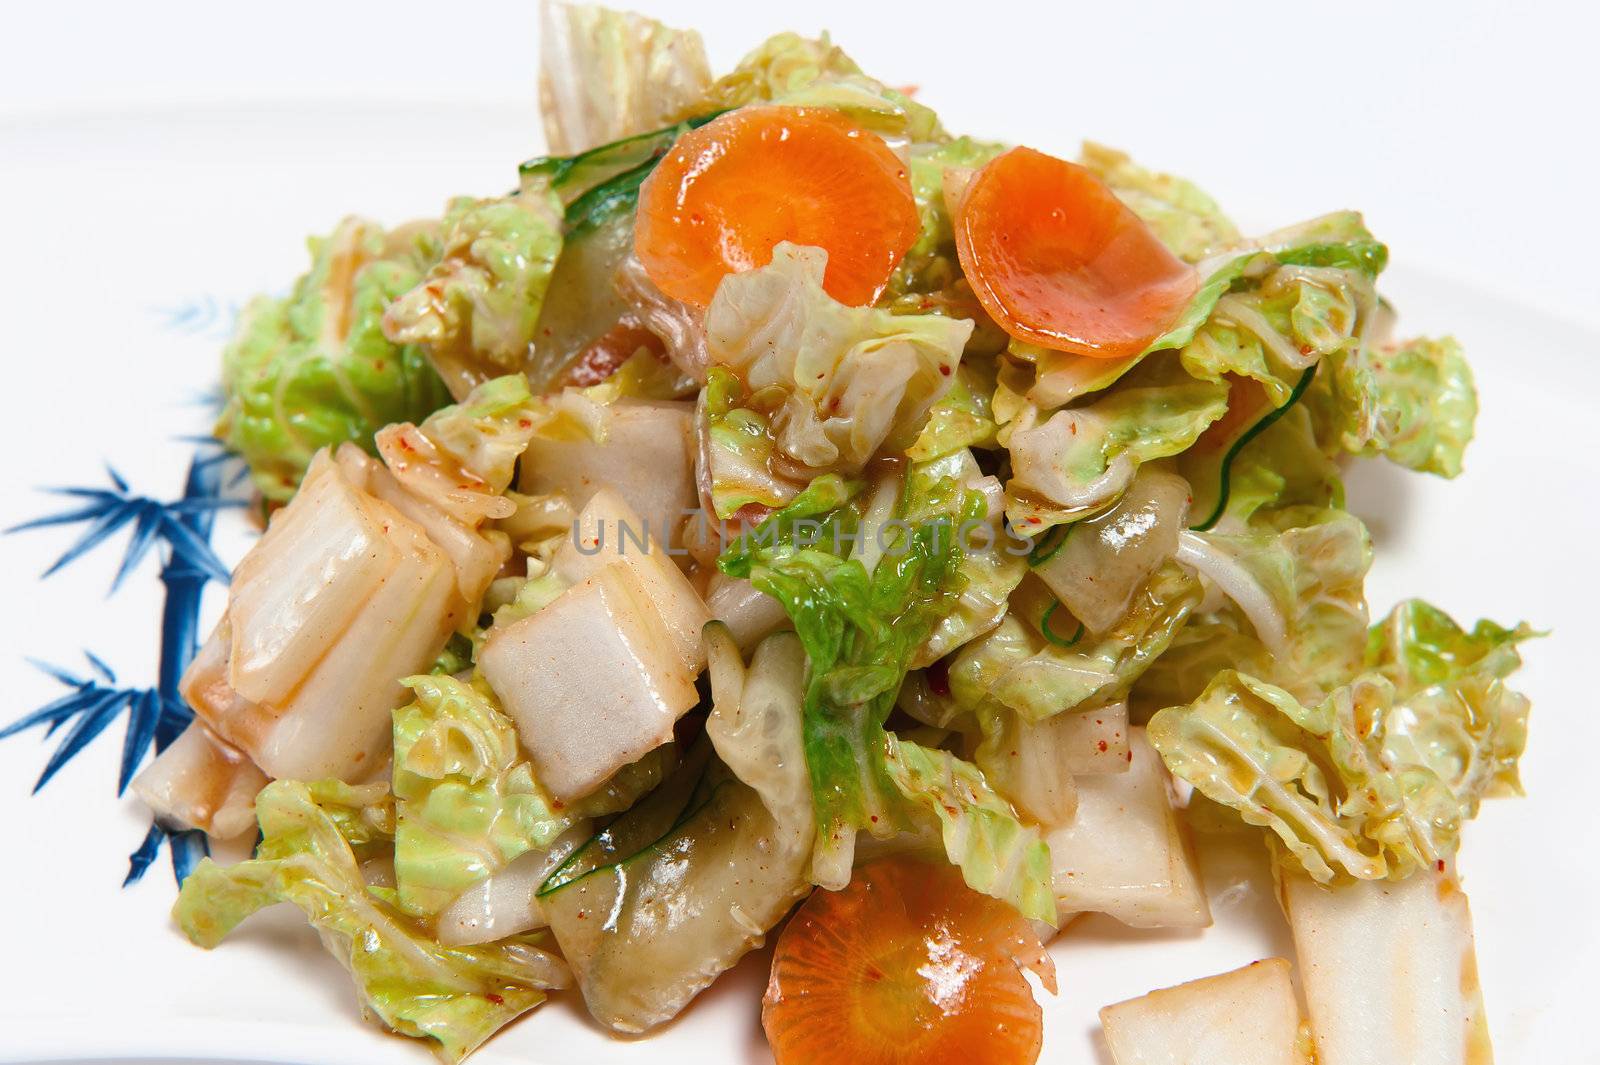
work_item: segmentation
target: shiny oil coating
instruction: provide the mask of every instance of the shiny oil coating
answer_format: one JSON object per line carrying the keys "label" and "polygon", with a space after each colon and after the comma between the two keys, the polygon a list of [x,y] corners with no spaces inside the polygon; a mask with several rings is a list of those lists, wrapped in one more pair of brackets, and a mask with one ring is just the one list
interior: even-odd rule
{"label": "shiny oil coating", "polygon": [[918,233],[919,221],[906,165],[879,137],[829,110],[767,106],[742,108],[683,135],[643,185],[635,234],[636,252],[653,282],[669,296],[700,307],[709,303],[722,276],[770,263],[774,247],[783,241],[823,248],[830,255],[823,287],[835,299],[854,306],[873,303]]}
{"label": "shiny oil coating", "polygon": [[984,308],[1011,336],[1050,348],[1104,359],[1137,354],[1169,327],[1198,287],[1194,271],[1163,246],[1148,226],[1087,168],[1026,148],[1015,148],[986,165],[959,194],[955,226],[959,257],[965,274]]}

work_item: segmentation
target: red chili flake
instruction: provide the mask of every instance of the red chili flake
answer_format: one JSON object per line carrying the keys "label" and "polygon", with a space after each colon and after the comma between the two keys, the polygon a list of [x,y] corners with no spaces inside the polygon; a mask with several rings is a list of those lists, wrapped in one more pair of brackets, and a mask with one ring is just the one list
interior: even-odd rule
{"label": "red chili flake", "polygon": [[523,429],[531,428],[533,423],[530,418],[521,418],[519,421],[519,427]]}
{"label": "red chili flake", "polygon": [[1439,859],[1436,863],[1437,872],[1444,872],[1446,865],[1445,861],[1443,859]]}
{"label": "red chili flake", "polygon": [[490,1003],[497,1005],[504,1005],[505,999],[501,996],[494,993],[488,993],[484,996]]}
{"label": "red chili flake", "polygon": [[950,376],[952,372],[951,368],[947,365],[940,365],[940,373],[945,376]]}
{"label": "red chili flake", "polygon": [[1104,739],[1097,742],[1097,749],[1103,753],[1109,750],[1108,743]]}
{"label": "red chili flake", "polygon": [[1130,762],[1130,764],[1133,759],[1133,754],[1130,749],[1126,754],[1126,760]]}
{"label": "red chili flake", "polygon": [[874,824],[878,822],[879,818],[877,815],[870,815],[870,821]]}

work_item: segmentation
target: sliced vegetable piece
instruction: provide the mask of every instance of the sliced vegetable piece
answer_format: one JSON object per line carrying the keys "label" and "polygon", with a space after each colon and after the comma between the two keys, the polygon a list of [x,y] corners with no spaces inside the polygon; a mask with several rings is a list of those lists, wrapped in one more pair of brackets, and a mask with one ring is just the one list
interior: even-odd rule
{"label": "sliced vegetable piece", "polygon": [[1047,722],[1055,749],[1059,751],[1066,770],[1076,776],[1087,774],[1124,773],[1130,765],[1130,733],[1128,703],[1124,700],[1058,715]]}
{"label": "sliced vegetable piece", "polygon": [[718,571],[712,575],[708,584],[705,601],[714,618],[727,626],[742,653],[750,651],[765,637],[789,624],[789,618],[781,603],[769,595],[756,589],[748,579],[732,578]]}
{"label": "sliced vegetable piece", "polygon": [[1299,873],[1285,873],[1280,879],[1280,895],[1293,935],[1320,1065],[1485,1065],[1493,1060],[1479,983],[1468,900],[1451,872],[1429,869],[1400,882],[1359,882],[1326,889]]}
{"label": "sliced vegetable piece", "polygon": [[1021,970],[1032,969],[1051,993],[1055,991],[1054,968],[1030,925],[1008,905],[968,889],[952,867],[896,857],[863,866],[844,890],[815,892],[780,936],[763,1005],[763,1024],[778,1065],[817,1065],[845,1061],[858,1065],[905,1065],[961,1061],[1000,1065],[1031,1065],[1040,1053],[1043,1017]]}
{"label": "sliced vegetable piece", "polygon": [[557,800],[568,801],[586,795],[615,772],[671,739],[674,721],[698,701],[693,675],[651,604],[649,591],[631,567],[615,561],[533,614],[507,626],[494,626],[478,658],[478,666],[518,727],[539,779]]}
{"label": "sliced vegetable piece", "polygon": [[1060,913],[1103,912],[1132,927],[1208,927],[1212,920],[1193,849],[1173,807],[1166,770],[1141,729],[1134,729],[1130,741],[1127,772],[1082,777],[1078,781],[1078,811],[1072,823],[1051,833],[1047,838],[1054,865],[1054,884]]}
{"label": "sliced vegetable piece", "polygon": [[593,1017],[616,1031],[638,1034],[668,1020],[763,937],[810,888],[805,876],[813,833],[799,711],[806,660],[797,639],[784,633],[763,642],[746,671],[727,633],[712,624],[706,634],[714,650],[712,665],[714,705],[706,724],[706,739],[687,754],[682,771],[606,829],[549,880],[539,899]]}
{"label": "sliced vegetable piece", "polygon": [[[647,519],[653,544],[669,541],[696,499],[693,465],[694,441],[693,412],[686,403],[623,401],[595,408],[599,420],[593,437],[581,433],[538,435],[530,442],[522,467],[521,490],[530,494],[562,493],[576,507],[584,507],[599,489],[611,489],[635,514]],[[643,527],[635,525],[635,532],[643,534]]]}
{"label": "sliced vegetable piece", "polygon": [[698,306],[708,305],[723,276],[767,264],[776,245],[785,241],[826,249],[829,259],[823,287],[836,299],[857,306],[873,303],[916,236],[920,225],[906,166],[880,138],[830,110],[771,106],[739,109],[682,136],[642,186],[635,239],[636,253],[654,282],[668,295]]}
{"label": "sliced vegetable piece", "polygon": [[387,742],[390,711],[403,700],[399,678],[427,669],[466,612],[452,565],[422,528],[364,490],[374,461],[350,444],[346,462],[319,452],[294,500],[275,515],[267,531],[236,568],[226,613],[185,673],[179,688],[202,722],[221,739],[245,752],[269,777],[305,779],[356,778],[370,770]]}
{"label": "sliced vegetable piece", "polygon": [[619,269],[631,253],[634,224],[633,212],[624,211],[572,234],[565,240],[554,269],[524,366],[532,387],[542,394],[562,385],[562,377],[589,346],[619,323],[630,307],[612,283]]}
{"label": "sliced vegetable piece", "polygon": [[580,820],[547,848],[526,852],[460,895],[436,918],[435,929],[441,946],[457,946],[490,943],[546,926],[548,922],[536,894],[549,875],[590,837],[590,821]]}
{"label": "sliced vegetable piece", "polygon": [[1145,222],[1088,169],[1028,148],[1015,148],[989,163],[961,190],[954,181],[946,189],[959,197],[952,207],[958,253],[966,275],[984,308],[1011,336],[1052,349],[1105,358],[1137,355],[1176,321],[1199,285],[1194,270],[1168,250]]}
{"label": "sliced vegetable piece", "polygon": [[1178,475],[1142,467],[1121,500],[1107,513],[1066,527],[1053,546],[1036,552],[1034,571],[1070,612],[1096,634],[1106,632],[1127,614],[1135,595],[1159,566],[1177,551],[1179,530],[1184,526],[1188,509],[1189,486]]}
{"label": "sliced vegetable piece", "polygon": [[707,661],[700,630],[712,618],[704,601],[672,558],[669,533],[663,534],[664,519],[678,519],[677,513],[647,522],[617,494],[603,488],[595,493],[573,524],[571,535],[560,544],[550,562],[557,577],[573,585],[594,575],[607,565],[618,563],[632,569],[646,591],[650,605],[674,643],[691,675],[698,675]]}
{"label": "sliced vegetable piece", "polygon": [[150,807],[158,820],[166,826],[203,830],[216,839],[231,839],[255,828],[254,799],[269,779],[241,752],[215,739],[203,725],[195,721],[132,780],[133,792]]}
{"label": "sliced vegetable piece", "polygon": [[1195,980],[1102,1008],[1099,1013],[1115,1065],[1170,1065],[1179,1061],[1188,1065],[1305,1065],[1299,1011],[1290,974],[1291,964],[1283,958],[1269,958],[1230,972]]}
{"label": "sliced vegetable piece", "polygon": [[[947,858],[960,869],[969,887],[1014,905],[1024,916],[1052,924],[1056,914],[1050,890],[1050,854],[1036,826],[1023,824],[1009,803],[991,787],[980,769],[944,750],[924,747],[891,733],[887,735],[889,753],[886,759],[888,774],[907,801],[938,820]],[[1065,817],[1071,817],[1071,778],[1055,790],[1042,783],[1035,792],[1065,791],[1067,796],[1031,794],[1034,805],[1052,812],[1065,805]]]}

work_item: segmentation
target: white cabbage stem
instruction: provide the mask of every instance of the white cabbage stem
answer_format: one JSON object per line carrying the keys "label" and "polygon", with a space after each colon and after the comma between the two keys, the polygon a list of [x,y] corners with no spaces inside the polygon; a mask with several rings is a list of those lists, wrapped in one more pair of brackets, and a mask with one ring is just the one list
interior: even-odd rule
{"label": "white cabbage stem", "polygon": [[1179,533],[1179,543],[1175,558],[1217,586],[1235,602],[1250,621],[1262,643],[1276,656],[1284,655],[1288,648],[1287,622],[1270,597],[1245,567],[1227,553],[1214,546],[1201,535],[1186,530]]}
{"label": "white cabbage stem", "polygon": [[1234,295],[1226,295],[1219,300],[1213,313],[1214,320],[1234,324],[1254,335],[1262,344],[1282,365],[1292,370],[1303,370],[1316,361],[1316,354],[1303,354],[1297,349],[1257,310],[1244,300]]}

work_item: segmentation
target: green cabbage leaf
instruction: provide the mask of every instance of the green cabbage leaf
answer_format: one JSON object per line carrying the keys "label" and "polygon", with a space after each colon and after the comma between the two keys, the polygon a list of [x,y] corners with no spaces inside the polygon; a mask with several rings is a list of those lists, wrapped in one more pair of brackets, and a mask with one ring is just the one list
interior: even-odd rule
{"label": "green cabbage leaf", "polygon": [[430,674],[405,680],[415,700],[394,712],[395,875],[398,907],[415,916],[435,916],[468,888],[499,871],[522,854],[548,847],[563,833],[581,821],[626,808],[661,780],[672,753],[663,747],[621,771],[596,793],[574,803],[556,803],[541,787],[519,745],[514,721],[500,709],[486,683]]}
{"label": "green cabbage leaf", "polygon": [[361,796],[343,785],[309,785],[291,780],[269,783],[256,800],[262,839],[253,858],[228,867],[205,858],[184,883],[173,912],[179,928],[196,945],[213,948],[250,914],[278,902],[290,902],[306,914],[329,948],[353,976],[363,1008],[398,1033],[429,1041],[442,1060],[456,1063],[501,1028],[545,1000],[546,991],[569,983],[567,967],[530,937],[515,937],[479,947],[442,947],[433,938],[430,930],[393,905],[382,890],[366,887],[357,855],[373,838],[373,826],[356,814]]}
{"label": "green cabbage leaf", "polygon": [[223,410],[215,429],[216,436],[248,463],[254,485],[269,502],[284,502],[293,495],[314,453],[350,441],[373,451],[373,433],[392,422],[419,421],[448,401],[448,393],[420,347],[386,340],[381,323],[389,305],[417,285],[431,258],[432,238],[427,228],[403,228],[387,233],[374,223],[350,217],[327,237],[308,241],[313,263],[285,297],[258,296],[245,307],[222,357]]}
{"label": "green cabbage leaf", "polygon": [[938,822],[948,861],[959,868],[968,887],[1007,902],[1024,916],[1054,924],[1057,919],[1049,849],[1036,826],[1023,825],[1009,803],[993,790],[980,768],[943,750],[928,748],[890,734],[886,759],[887,773],[904,798]]}
{"label": "green cabbage leaf", "polygon": [[1149,720],[1148,735],[1170,769],[1213,802],[1233,809],[1246,823],[1270,830],[1291,860],[1320,882],[1354,879],[1402,879],[1417,870],[1453,861],[1462,823],[1476,814],[1481,797],[1517,791],[1516,765],[1526,743],[1527,699],[1505,686],[1503,677],[1520,663],[1515,645],[1533,634],[1525,625],[1510,629],[1482,621],[1469,633],[1431,606],[1407,602],[1372,630],[1364,671],[1317,703],[1305,704],[1283,688],[1229,669],[1219,673],[1193,703],[1161,709]]}
{"label": "green cabbage leaf", "polygon": [[811,478],[830,471],[853,477],[880,450],[902,452],[917,440],[932,406],[948,392],[972,323],[937,315],[895,315],[881,309],[852,307],[836,302],[822,287],[827,253],[781,242],[769,265],[725,278],[707,311],[705,324],[713,370],[726,370],[707,393],[712,497],[718,517],[728,517],[748,502],[782,506]]}
{"label": "green cabbage leaf", "polygon": [[443,219],[440,253],[436,262],[411,290],[398,297],[383,314],[383,332],[393,343],[422,345],[453,395],[460,400],[483,381],[525,369],[540,312],[563,242],[561,201],[545,180],[531,180],[510,196],[486,201],[462,197],[451,202]]}

